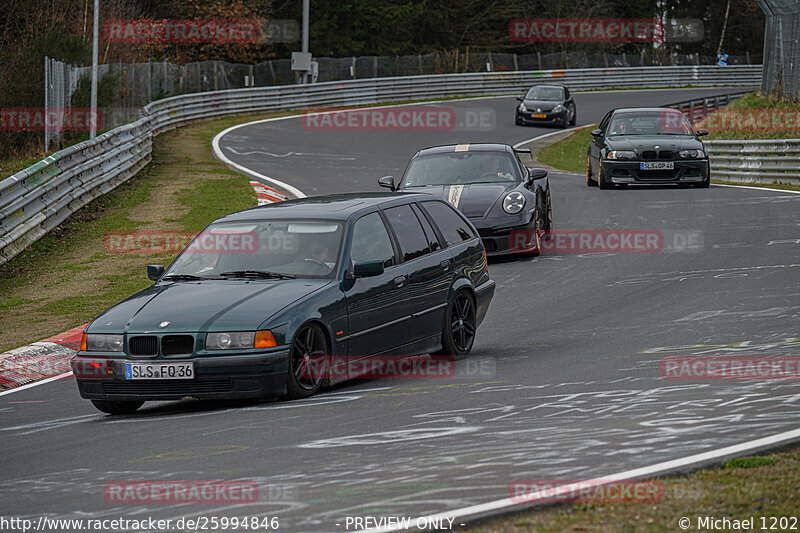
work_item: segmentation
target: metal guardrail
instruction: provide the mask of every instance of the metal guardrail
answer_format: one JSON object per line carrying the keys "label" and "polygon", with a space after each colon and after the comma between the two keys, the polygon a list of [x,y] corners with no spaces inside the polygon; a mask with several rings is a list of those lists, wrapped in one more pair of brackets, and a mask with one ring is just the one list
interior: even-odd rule
{"label": "metal guardrail", "polygon": [[[749,183],[770,184],[775,183],[800,185],[800,139],[776,139],[774,140],[705,140],[704,144],[708,152],[713,178],[738,183]],[[681,110],[693,124],[705,119],[709,113],[727,106],[730,102],[746,94],[751,91],[740,91],[717,96],[674,103],[663,106]]]}
{"label": "metal guardrail", "polygon": [[704,142],[709,154],[712,178],[739,183],[776,183],[800,185],[800,139],[777,139],[775,140],[713,140]]}
{"label": "metal guardrail", "polygon": [[762,66],[718,66],[635,67],[480,73],[364,79],[308,85],[275,86],[182,95],[155,101],[144,107],[141,119],[55,153],[42,161],[0,182],[0,264],[7,262],[63,221],[76,210],[130,178],[151,160],[152,136],[186,123],[226,115],[338,106],[368,105],[401,100],[419,100],[457,96],[478,96],[518,94],[531,85],[545,81],[565,84],[573,90],[662,87],[741,85],[760,85]]}
{"label": "metal guardrail", "polygon": [[732,93],[679,102],[662,106],[680,110],[690,121],[694,124],[704,119],[710,112],[727,106],[732,101],[753,91],[739,91]]}

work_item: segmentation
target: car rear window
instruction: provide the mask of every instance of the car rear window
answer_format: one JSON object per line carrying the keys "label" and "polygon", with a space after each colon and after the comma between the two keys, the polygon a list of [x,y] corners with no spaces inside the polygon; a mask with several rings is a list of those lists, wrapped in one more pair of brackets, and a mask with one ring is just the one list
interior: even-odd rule
{"label": "car rear window", "polygon": [[470,240],[476,236],[467,221],[452,207],[442,202],[434,201],[425,201],[420,203],[429,214],[439,228],[448,245],[451,245]]}

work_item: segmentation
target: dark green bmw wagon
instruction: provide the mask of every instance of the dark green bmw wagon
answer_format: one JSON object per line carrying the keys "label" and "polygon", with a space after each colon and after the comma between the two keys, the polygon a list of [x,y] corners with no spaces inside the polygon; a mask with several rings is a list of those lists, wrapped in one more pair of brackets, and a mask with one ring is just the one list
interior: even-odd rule
{"label": "dark green bmw wagon", "polygon": [[311,396],[325,384],[354,378],[361,365],[346,364],[352,360],[443,353],[457,360],[471,352],[478,326],[483,321],[495,290],[479,235],[467,219],[445,201],[430,195],[379,193],[306,198],[267,205],[224,216],[206,227],[168,267],[148,265],[148,275],[155,283],[110,308],[89,324],[72,366],[81,396],[91,400],[99,410],[113,414],[133,412],[148,400],[301,397]]}

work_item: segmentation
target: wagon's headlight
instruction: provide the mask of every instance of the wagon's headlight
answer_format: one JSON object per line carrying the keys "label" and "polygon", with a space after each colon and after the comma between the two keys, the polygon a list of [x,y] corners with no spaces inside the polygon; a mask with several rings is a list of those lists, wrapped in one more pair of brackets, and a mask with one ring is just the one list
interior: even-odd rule
{"label": "wagon's headlight", "polygon": [[274,347],[278,345],[273,335],[269,330],[263,330],[254,332],[226,332],[208,333],[206,336],[205,346],[206,350],[230,350]]}
{"label": "wagon's headlight", "polygon": [[503,210],[510,214],[515,214],[520,212],[523,208],[525,204],[525,198],[523,194],[519,192],[515,191],[508,194],[503,201]]}
{"label": "wagon's headlight", "polygon": [[86,351],[111,352],[121,352],[123,347],[123,335],[119,334],[88,334],[84,333],[81,342],[81,350]]}
{"label": "wagon's headlight", "polygon": [[529,111],[528,110],[524,103],[520,103],[518,108],[519,110],[520,111],[524,113]]}
{"label": "wagon's headlight", "polygon": [[616,150],[618,151],[609,151],[607,154],[607,159],[622,160],[632,160],[636,158],[636,155],[634,151]]}
{"label": "wagon's headlight", "polygon": [[679,153],[680,157],[688,159],[701,157],[702,153],[697,150],[681,150]]}
{"label": "wagon's headlight", "polygon": [[563,112],[566,108],[563,105],[559,104],[552,109],[552,113],[556,113],[555,114]]}

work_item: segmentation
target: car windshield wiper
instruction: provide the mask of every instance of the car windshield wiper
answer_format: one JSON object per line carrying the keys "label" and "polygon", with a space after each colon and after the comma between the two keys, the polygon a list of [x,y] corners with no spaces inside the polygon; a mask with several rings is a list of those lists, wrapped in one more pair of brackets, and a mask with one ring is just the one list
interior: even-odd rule
{"label": "car windshield wiper", "polygon": [[239,270],[233,271],[224,272],[220,274],[222,277],[241,278],[246,278],[248,277],[266,279],[296,279],[296,276],[261,270]]}
{"label": "car windshield wiper", "polygon": [[165,276],[161,279],[164,280],[187,281],[203,280],[212,279],[205,277],[189,274],[171,274],[169,275]]}

